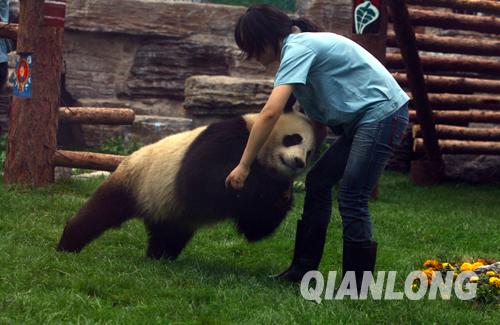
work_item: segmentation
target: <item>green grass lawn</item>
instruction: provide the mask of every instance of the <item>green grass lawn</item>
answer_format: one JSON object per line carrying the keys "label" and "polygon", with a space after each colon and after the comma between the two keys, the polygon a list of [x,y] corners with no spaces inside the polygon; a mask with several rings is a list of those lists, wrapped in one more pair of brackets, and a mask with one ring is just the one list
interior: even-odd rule
{"label": "green grass lawn", "polygon": [[[294,240],[295,224],[301,212],[303,193],[297,193],[295,207],[287,220],[274,236],[257,244],[248,244],[234,232],[233,226],[228,223],[205,229],[197,234],[176,262],[152,261],[145,258],[146,235],[143,226],[138,220],[130,221],[120,229],[109,231],[77,255],[56,252],[55,247],[65,222],[85,201],[102,180],[80,181],[65,180],[42,190],[14,189],[0,185],[0,323],[40,324],[51,323],[122,323],[267,324],[345,324],[360,323],[493,324],[500,319],[498,305],[481,305],[460,300],[382,301],[325,301],[321,304],[306,301],[301,297],[298,286],[274,281],[266,276],[281,271],[289,264]],[[381,198],[370,205],[374,218],[374,235],[379,244],[377,270],[398,270],[398,289],[402,290],[403,280],[410,271],[420,268],[423,261],[431,257],[447,259],[475,257],[499,258],[500,188],[492,186],[474,186],[458,184],[445,184],[433,187],[414,187],[403,174],[386,173],[381,182]],[[335,212],[329,231],[328,241],[320,271],[341,270],[341,220]]]}

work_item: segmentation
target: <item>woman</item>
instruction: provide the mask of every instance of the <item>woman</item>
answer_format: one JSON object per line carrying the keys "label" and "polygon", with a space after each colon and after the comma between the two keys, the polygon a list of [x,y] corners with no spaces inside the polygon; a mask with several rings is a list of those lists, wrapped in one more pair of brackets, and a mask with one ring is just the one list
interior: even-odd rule
{"label": "woman", "polygon": [[307,116],[314,120],[318,129],[325,125],[341,135],[321,157],[306,176],[306,192],[302,217],[297,226],[294,256],[290,267],[277,277],[298,282],[307,271],[317,269],[322,255],[327,228],[331,214],[333,186],[341,180],[338,196],[339,211],[343,221],[343,271],[355,271],[357,283],[360,287],[363,271],[374,271],[377,244],[372,238],[372,228],[368,205],[369,196],[391,155],[393,146],[400,142],[408,123],[408,97],[381,63],[362,47],[347,38],[331,33],[321,33],[315,25],[305,19],[292,20],[284,13],[269,5],[255,5],[239,18],[235,31],[235,41],[248,59],[254,58],[264,65],[279,62],[272,93],[260,113],[252,129],[239,165],[227,176],[226,185],[238,189],[242,188],[254,159],[269,135],[290,96],[296,97]]}

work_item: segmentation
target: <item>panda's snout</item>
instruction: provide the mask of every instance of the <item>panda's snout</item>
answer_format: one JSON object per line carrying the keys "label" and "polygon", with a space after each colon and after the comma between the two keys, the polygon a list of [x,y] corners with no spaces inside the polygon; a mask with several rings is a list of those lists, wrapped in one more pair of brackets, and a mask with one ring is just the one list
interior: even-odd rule
{"label": "panda's snout", "polygon": [[305,162],[301,158],[295,157],[294,160],[295,168],[297,169],[301,169],[305,167]]}

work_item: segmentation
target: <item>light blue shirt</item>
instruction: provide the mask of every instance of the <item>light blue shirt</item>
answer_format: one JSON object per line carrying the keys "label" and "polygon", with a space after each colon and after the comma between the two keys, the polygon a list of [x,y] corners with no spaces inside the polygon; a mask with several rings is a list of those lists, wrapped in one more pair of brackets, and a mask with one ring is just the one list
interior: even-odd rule
{"label": "light blue shirt", "polygon": [[284,84],[295,84],[294,94],[307,116],[336,129],[342,128],[344,132],[348,133],[357,125],[370,122],[379,121],[388,116],[406,103],[409,99],[390,73],[375,57],[355,42],[345,37],[332,33],[300,33],[288,35],[284,40],[281,52],[280,66],[275,77],[274,87]]}
{"label": "light blue shirt", "polygon": [[[0,38],[0,63],[7,62],[8,62],[8,53],[10,50],[10,40],[4,39],[5,38]],[[9,0],[0,0],[0,21],[4,23],[8,23],[9,19]]]}

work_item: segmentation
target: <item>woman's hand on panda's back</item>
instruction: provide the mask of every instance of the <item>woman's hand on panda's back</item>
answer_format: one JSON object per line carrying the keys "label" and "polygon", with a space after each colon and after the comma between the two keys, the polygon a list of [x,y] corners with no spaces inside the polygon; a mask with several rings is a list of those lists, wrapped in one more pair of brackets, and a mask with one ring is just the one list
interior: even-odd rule
{"label": "woman's hand on panda's back", "polygon": [[242,164],[238,164],[238,166],[234,169],[231,172],[227,177],[225,181],[225,183],[226,187],[230,186],[235,189],[239,189],[243,188],[245,181],[248,176],[250,169]]}
{"label": "woman's hand on panda's back", "polygon": [[283,112],[284,107],[293,91],[294,86],[290,84],[284,84],[274,88],[269,98],[263,108],[258,115],[253,125],[244,151],[239,164],[226,178],[225,183],[226,187],[230,186],[236,189],[242,189],[250,171],[250,167],[257,156],[257,155],[271,133],[274,126]]}

